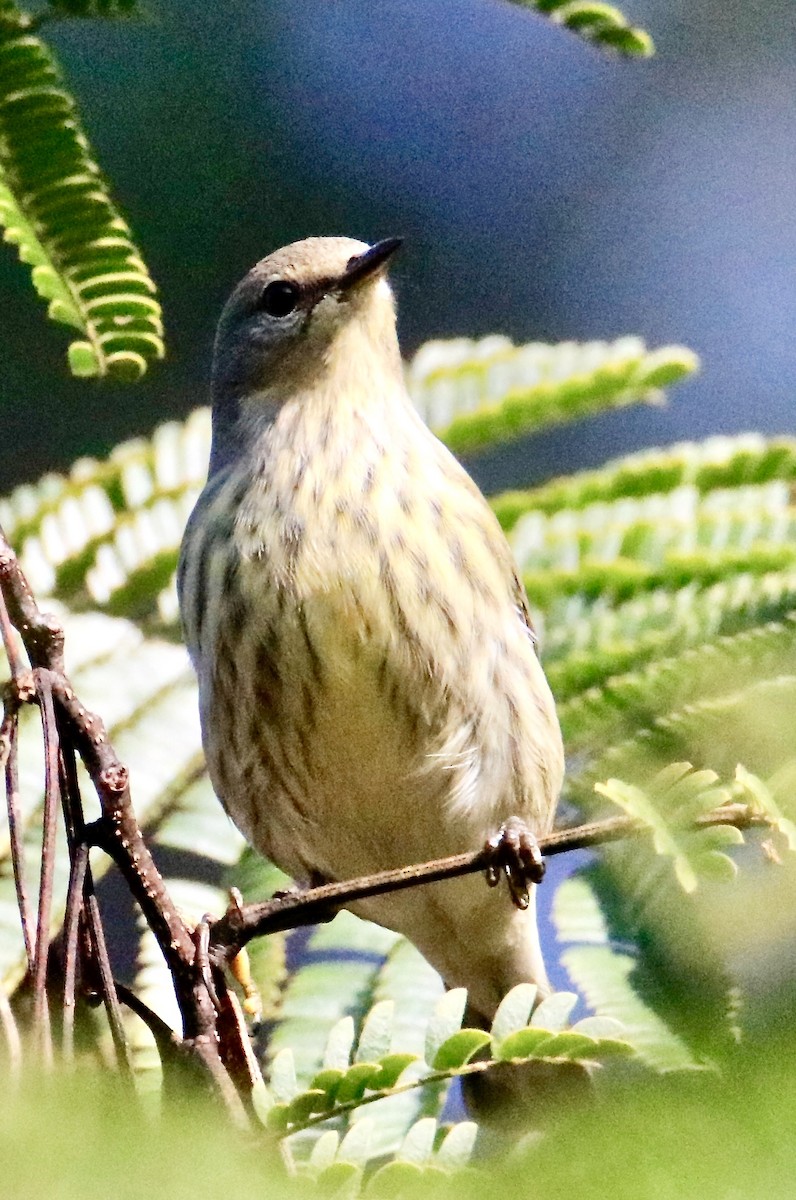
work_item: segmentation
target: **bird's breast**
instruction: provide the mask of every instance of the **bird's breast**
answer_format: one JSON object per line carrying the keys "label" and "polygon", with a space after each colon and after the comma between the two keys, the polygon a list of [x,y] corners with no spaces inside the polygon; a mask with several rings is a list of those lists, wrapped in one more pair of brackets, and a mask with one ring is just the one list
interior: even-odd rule
{"label": "bird's breast", "polygon": [[233,620],[219,623],[206,649],[203,694],[207,750],[216,786],[236,820],[255,843],[293,873],[360,873],[464,847],[514,811],[546,826],[560,781],[560,742],[553,704],[505,567],[505,543],[487,506],[428,431],[418,425],[411,439],[353,419],[346,424],[300,423],[247,475],[247,489],[237,506],[225,584]]}

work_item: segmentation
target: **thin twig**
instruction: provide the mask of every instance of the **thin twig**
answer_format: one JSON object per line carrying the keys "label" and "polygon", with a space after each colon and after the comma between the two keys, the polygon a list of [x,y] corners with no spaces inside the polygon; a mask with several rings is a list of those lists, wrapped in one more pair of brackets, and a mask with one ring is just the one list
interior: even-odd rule
{"label": "thin twig", "polygon": [[59,733],[60,755],[59,767],[61,784],[61,793],[65,827],[70,854],[74,854],[76,847],[85,840],[84,833],[85,826],[75,752],[68,735],[68,731],[62,728],[63,722],[59,708],[56,712]]}
{"label": "thin twig", "polygon": [[19,915],[28,969],[32,974],[34,958],[32,938],[33,916],[28,888],[22,831],[22,818],[20,806],[18,769],[18,717],[19,699],[8,695],[5,701],[3,723],[0,732],[0,760],[4,766],[7,815],[12,866]]}
{"label": "thin twig", "polygon": [[34,992],[34,1025],[46,1056],[50,1057],[52,1048],[45,1044],[48,1036],[49,1023],[46,1018],[47,998],[46,990],[50,943],[50,927],[52,908],[58,812],[60,805],[59,755],[56,724],[51,691],[48,678],[38,671],[36,681],[45,745],[45,787],[39,896],[33,978]]}
{"label": "thin twig", "polygon": [[[40,612],[13,551],[0,530],[0,584],[12,623],[21,634],[30,662],[48,676],[64,746],[77,748],[96,789],[102,814],[99,820],[81,829],[81,840],[104,849],[117,863],[156,938],[171,974],[184,1025],[184,1048],[213,1080],[217,1093],[222,1096],[234,1120],[245,1120],[242,1104],[220,1055],[218,1016],[197,963],[192,933],[176,910],[139,829],[131,801],[127,771],[116,755],[100,718],[84,710],[63,671],[63,630],[58,622]],[[93,956],[97,957],[103,991],[117,1048],[125,1062],[121,1021],[96,900],[87,869],[86,892]],[[226,1062],[242,1061],[247,1048],[242,1044],[225,1046]],[[239,1042],[242,1036],[232,1024],[225,1036]]]}
{"label": "thin twig", "polygon": [[169,1024],[144,1002],[127,986],[115,981],[116,992],[119,1000],[144,1022],[152,1034],[162,1059],[166,1051],[166,1046],[170,1047],[172,1052],[178,1049],[182,1040]]}
{"label": "thin twig", "polygon": [[19,652],[14,627],[11,621],[2,592],[0,592],[0,633],[13,679],[18,679],[25,669],[23,660]]}
{"label": "thin twig", "polygon": [[82,844],[77,846],[72,860],[64,923],[65,942],[64,963],[63,1022],[62,1042],[63,1054],[68,1061],[72,1058],[74,1045],[75,993],[78,952],[78,935],[89,856],[88,845]]}
{"label": "thin twig", "polygon": [[53,615],[42,613],[35,600],[14,552],[0,529],[0,588],[10,621],[20,634],[32,667],[44,667],[62,673],[64,669],[63,649],[64,635],[62,625]]}
{"label": "thin twig", "polygon": [[70,863],[70,874],[64,920],[64,977],[62,1025],[62,1051],[67,1061],[72,1058],[74,1046],[75,1001],[80,920],[84,910],[84,894],[89,861],[89,848],[84,836],[85,827],[75,753],[66,733],[62,728],[62,720],[57,712],[60,749],[59,769],[62,805]]}
{"label": "thin twig", "polygon": [[[217,965],[228,964],[245,945],[254,938],[328,920],[341,908],[363,899],[484,871],[493,862],[494,852],[486,848],[461,854],[302,891],[292,891],[265,902],[241,906],[233,905],[224,916],[212,924],[210,932],[210,958]],[[631,817],[619,816],[553,832],[538,839],[539,850],[546,856],[594,846],[649,832],[649,825]],[[731,804],[702,815],[694,823],[694,828],[704,828],[714,825],[732,825],[739,828],[770,825],[769,820],[745,804]]]}
{"label": "thin twig", "polygon": [[101,981],[103,998],[118,1064],[123,1076],[132,1079],[132,1068],[129,1056],[129,1051],[113,974],[108,954],[98,902],[93,889],[90,867],[87,867],[85,885],[85,909],[87,922],[91,937],[92,950]]}

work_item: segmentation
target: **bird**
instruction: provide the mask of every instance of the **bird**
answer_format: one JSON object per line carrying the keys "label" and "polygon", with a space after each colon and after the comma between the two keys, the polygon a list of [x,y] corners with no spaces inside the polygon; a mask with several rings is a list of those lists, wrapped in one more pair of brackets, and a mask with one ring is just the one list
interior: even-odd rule
{"label": "bird", "polygon": [[542,874],[535,840],[551,828],[565,765],[561,734],[522,584],[505,535],[487,502],[465,469],[425,424],[408,394],[396,330],[396,308],[387,273],[401,239],[389,238],[371,245],[346,237],[309,237],[263,257],[234,289],[218,321],[211,378],[212,432],[208,479],[185,528],[178,568],[178,591],[185,638],[198,680],[203,746],[214,791],[248,841],[302,885],[339,881],[490,845],[506,852],[489,881],[507,874],[512,889],[486,887],[481,876],[463,877],[358,901],[352,911],[409,938],[450,987],[466,987],[471,1011],[484,1023],[491,1021],[503,996],[518,983],[535,983],[540,997],[550,992],[535,914],[535,882]]}

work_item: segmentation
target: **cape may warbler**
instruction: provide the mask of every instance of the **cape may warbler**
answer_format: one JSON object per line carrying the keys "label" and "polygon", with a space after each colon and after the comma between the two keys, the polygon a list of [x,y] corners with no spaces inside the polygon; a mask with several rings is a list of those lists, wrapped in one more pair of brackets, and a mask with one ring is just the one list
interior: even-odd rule
{"label": "cape may warbler", "polygon": [[[400,243],[393,239],[370,246],[345,238],[311,238],[281,249],[258,263],[231,294],[218,326],[212,380],[213,428],[209,479],[185,530],[179,572],[180,603],[187,642],[198,675],[203,736],[209,771],[219,797],[250,842],[299,881],[340,880],[479,847],[514,815],[538,835],[549,830],[563,773],[562,745],[553,702],[538,657],[523,589],[498,522],[470,477],[423,423],[406,391],[385,264]],[[473,1008],[489,1019],[505,991],[524,980],[547,986],[537,933],[532,885],[525,910],[472,876],[369,899],[355,911],[408,936],[451,986],[467,986]]]}

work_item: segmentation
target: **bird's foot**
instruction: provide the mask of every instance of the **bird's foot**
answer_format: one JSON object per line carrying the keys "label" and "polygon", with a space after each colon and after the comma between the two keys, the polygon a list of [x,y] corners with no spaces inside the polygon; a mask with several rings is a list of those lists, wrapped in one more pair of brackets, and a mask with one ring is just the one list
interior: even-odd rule
{"label": "bird's foot", "polygon": [[519,817],[511,817],[501,826],[500,830],[486,842],[485,849],[493,855],[492,860],[486,869],[487,884],[492,887],[499,885],[502,876],[506,879],[513,904],[519,909],[526,910],[530,902],[529,884],[540,883],[545,873],[545,865],[536,837]]}

